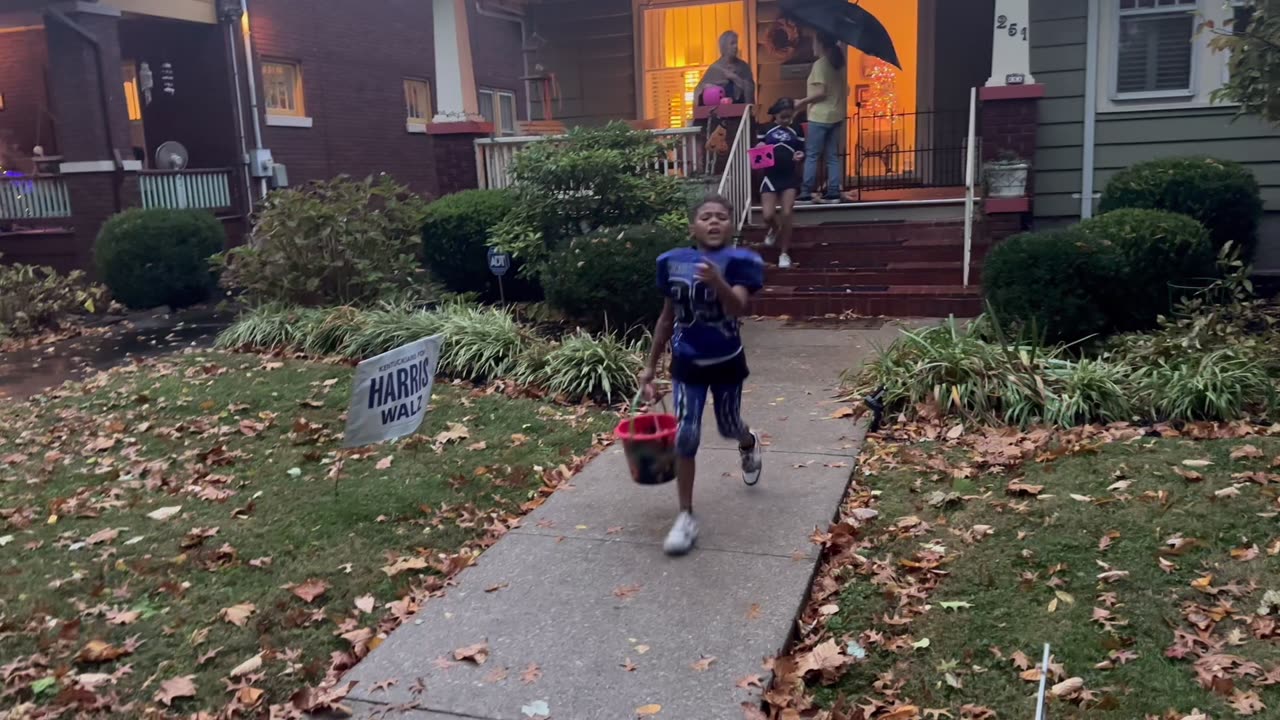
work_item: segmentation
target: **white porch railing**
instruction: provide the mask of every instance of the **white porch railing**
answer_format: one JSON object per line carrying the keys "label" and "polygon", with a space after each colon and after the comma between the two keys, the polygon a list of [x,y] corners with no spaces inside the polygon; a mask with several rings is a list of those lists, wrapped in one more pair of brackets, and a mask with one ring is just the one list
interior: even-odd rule
{"label": "white porch railing", "polygon": [[740,123],[728,156],[718,190],[719,194],[731,201],[738,216],[735,220],[735,235],[742,230],[751,211],[752,203],[752,170],[748,152],[751,146],[751,116],[749,107]]}
{"label": "white porch railing", "polygon": [[54,176],[22,176],[14,177],[2,176],[0,180],[0,220],[47,219],[66,218],[71,216],[71,206],[68,192],[64,179]]}
{"label": "white porch railing", "polygon": [[193,209],[205,209],[214,210],[232,207],[231,186],[231,170],[225,169],[167,171],[145,171],[140,176],[140,188],[144,208]]}
{"label": "white porch railing", "polygon": [[[483,138],[476,140],[477,166],[480,173],[480,186],[485,189],[508,188],[512,183],[511,167],[516,155],[528,145],[548,138],[541,136],[519,136],[511,137]],[[660,138],[672,141],[672,147],[665,157],[654,162],[654,168],[666,174],[689,178],[698,177],[706,172],[706,162],[702,139],[702,128],[692,127],[649,131]]]}

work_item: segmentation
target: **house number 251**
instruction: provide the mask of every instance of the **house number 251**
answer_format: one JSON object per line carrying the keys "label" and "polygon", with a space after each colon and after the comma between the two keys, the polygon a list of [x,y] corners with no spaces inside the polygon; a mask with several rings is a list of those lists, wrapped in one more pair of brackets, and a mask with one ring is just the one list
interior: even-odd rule
{"label": "house number 251", "polygon": [[1028,41],[1028,29],[1025,24],[1020,24],[1017,22],[1010,22],[1008,16],[1004,15],[999,15],[996,20],[996,25],[997,29],[1006,30],[1009,37],[1017,37],[1021,36],[1021,41]]}

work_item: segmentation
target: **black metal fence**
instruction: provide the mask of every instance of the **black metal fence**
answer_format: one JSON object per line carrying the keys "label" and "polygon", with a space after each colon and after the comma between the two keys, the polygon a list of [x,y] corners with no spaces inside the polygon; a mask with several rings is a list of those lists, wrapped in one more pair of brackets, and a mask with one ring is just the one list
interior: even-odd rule
{"label": "black metal fence", "polygon": [[965,184],[965,166],[969,127],[969,111],[937,111],[885,114],[873,114],[863,109],[847,120],[845,145],[842,151],[846,178],[843,189],[862,192],[892,190],[961,187]]}

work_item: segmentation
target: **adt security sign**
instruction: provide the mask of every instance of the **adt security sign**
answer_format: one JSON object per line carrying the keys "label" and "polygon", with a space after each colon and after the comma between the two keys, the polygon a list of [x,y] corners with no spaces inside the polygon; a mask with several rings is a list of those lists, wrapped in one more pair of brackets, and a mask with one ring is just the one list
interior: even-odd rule
{"label": "adt security sign", "polygon": [[488,266],[491,272],[496,276],[500,278],[506,275],[509,271],[511,267],[511,255],[508,253],[492,247],[488,249]]}
{"label": "adt security sign", "polygon": [[440,354],[442,339],[439,335],[419,340],[360,363],[356,370],[344,439],[344,447],[357,447],[399,438],[416,432],[424,419]]}

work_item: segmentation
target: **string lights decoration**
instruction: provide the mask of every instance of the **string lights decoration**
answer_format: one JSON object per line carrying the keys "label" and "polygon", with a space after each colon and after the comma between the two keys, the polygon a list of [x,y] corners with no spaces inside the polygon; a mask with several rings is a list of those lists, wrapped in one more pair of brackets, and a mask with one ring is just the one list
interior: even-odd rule
{"label": "string lights decoration", "polygon": [[866,105],[866,109],[871,117],[892,117],[896,123],[896,115],[898,111],[898,99],[896,91],[897,73],[894,67],[886,62],[877,59],[872,62],[869,72],[870,88]]}

